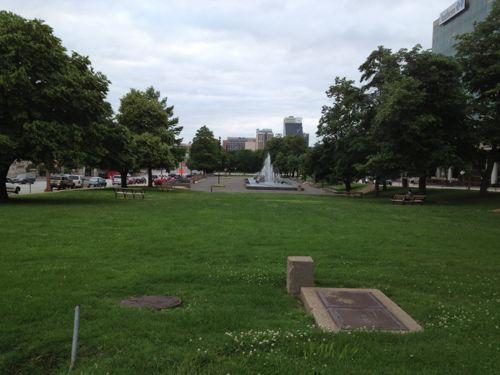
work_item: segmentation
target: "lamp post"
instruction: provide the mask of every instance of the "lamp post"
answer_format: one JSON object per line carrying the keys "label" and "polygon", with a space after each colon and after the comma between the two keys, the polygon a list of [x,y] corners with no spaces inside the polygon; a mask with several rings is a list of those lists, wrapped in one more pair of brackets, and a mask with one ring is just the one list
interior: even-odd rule
{"label": "lamp post", "polygon": [[222,167],[222,157],[221,142],[221,138],[219,135],[219,150],[220,164],[218,170],[219,168],[218,175],[218,185],[220,185],[220,171]]}

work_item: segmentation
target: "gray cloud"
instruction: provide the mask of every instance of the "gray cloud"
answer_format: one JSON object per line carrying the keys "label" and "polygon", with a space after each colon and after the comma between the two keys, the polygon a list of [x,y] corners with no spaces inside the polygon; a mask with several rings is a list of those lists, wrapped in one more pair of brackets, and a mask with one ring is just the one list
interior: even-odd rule
{"label": "gray cloud", "polygon": [[68,0],[6,0],[0,2],[1,8],[12,11],[27,18],[40,18],[52,26],[67,48],[89,56],[95,68],[107,75],[112,82],[108,99],[117,111],[120,98],[131,88],[143,89],[152,84],[169,98],[184,128],[183,136],[189,141],[200,126],[207,125],[218,136],[254,136],[256,127],[269,127],[281,133],[283,116],[292,115],[303,116],[305,131],[314,135],[322,105],[329,103],[324,93],[336,76],[346,76],[355,80],[359,79],[358,67],[373,49],[380,45],[395,49],[410,48],[420,42],[426,49],[431,47],[432,23],[453,0],[349,0],[250,0],[246,1],[226,0],[110,1],[88,0],[84,1]]}

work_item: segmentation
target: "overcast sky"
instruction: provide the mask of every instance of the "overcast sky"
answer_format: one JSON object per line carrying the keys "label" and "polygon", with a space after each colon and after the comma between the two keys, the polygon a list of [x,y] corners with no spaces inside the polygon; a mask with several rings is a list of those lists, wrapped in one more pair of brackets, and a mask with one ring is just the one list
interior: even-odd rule
{"label": "overcast sky", "polygon": [[117,112],[120,98],[131,88],[143,89],[152,85],[168,98],[169,104],[175,106],[175,113],[184,127],[183,136],[186,142],[190,141],[199,127],[206,124],[217,137],[238,136],[255,137],[256,128],[270,128],[281,134],[283,118],[289,115],[303,117],[304,131],[311,133],[311,145],[316,140],[315,133],[322,106],[329,103],[324,93],[338,75],[359,80],[358,67],[379,44],[393,49],[410,48],[419,42],[425,48],[431,48],[433,22],[453,0],[173,0],[154,1],[98,0],[0,0],[0,9],[12,11],[24,17],[44,19],[52,28],[67,49],[89,56],[95,69],[104,73],[112,81],[108,98]]}

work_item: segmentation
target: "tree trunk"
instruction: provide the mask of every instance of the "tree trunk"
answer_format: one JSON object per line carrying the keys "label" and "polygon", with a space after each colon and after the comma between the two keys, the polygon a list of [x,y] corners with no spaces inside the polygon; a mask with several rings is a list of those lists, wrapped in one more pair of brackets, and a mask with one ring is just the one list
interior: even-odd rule
{"label": "tree trunk", "polygon": [[346,192],[350,192],[351,190],[351,183],[350,179],[344,179],[345,188]]}
{"label": "tree trunk", "polygon": [[402,186],[404,189],[408,189],[409,185],[408,183],[408,179],[409,178],[405,177],[403,178],[402,179]]}
{"label": "tree trunk", "polygon": [[425,195],[426,193],[426,176],[419,176],[419,192],[420,194]]}
{"label": "tree trunk", "polygon": [[6,201],[9,199],[6,187],[6,180],[9,168],[9,166],[3,166],[1,167],[0,168],[0,201]]}
{"label": "tree trunk", "polygon": [[152,169],[151,167],[148,167],[148,187],[152,187],[153,186]]}
{"label": "tree trunk", "polygon": [[120,171],[121,175],[121,187],[123,188],[127,188],[127,177],[128,171]]}
{"label": "tree trunk", "polygon": [[486,169],[481,170],[481,177],[480,194],[487,194],[488,188],[490,187],[491,181],[491,176],[495,161],[494,162],[493,158],[488,158],[486,162]]}
{"label": "tree trunk", "polygon": [[383,182],[383,189],[382,189],[384,192],[387,191],[387,181],[384,177]]}
{"label": "tree trunk", "polygon": [[375,180],[375,196],[378,197],[380,196],[380,181],[378,177]]}
{"label": "tree trunk", "polygon": [[51,182],[50,183],[51,178],[51,174],[49,170],[46,170],[46,186],[44,190],[44,192],[50,192],[52,191]]}

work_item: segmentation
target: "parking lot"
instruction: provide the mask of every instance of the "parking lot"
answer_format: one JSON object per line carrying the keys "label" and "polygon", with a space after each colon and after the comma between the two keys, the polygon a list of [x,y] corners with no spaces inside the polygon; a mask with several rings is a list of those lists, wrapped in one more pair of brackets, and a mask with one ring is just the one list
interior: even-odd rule
{"label": "parking lot", "polygon": [[[16,184],[19,185],[21,189],[19,194],[22,195],[38,193],[43,193],[46,187],[47,183],[45,178],[37,178],[37,179],[34,184]],[[107,187],[111,187],[111,180],[107,178],[106,183],[107,181]]]}

